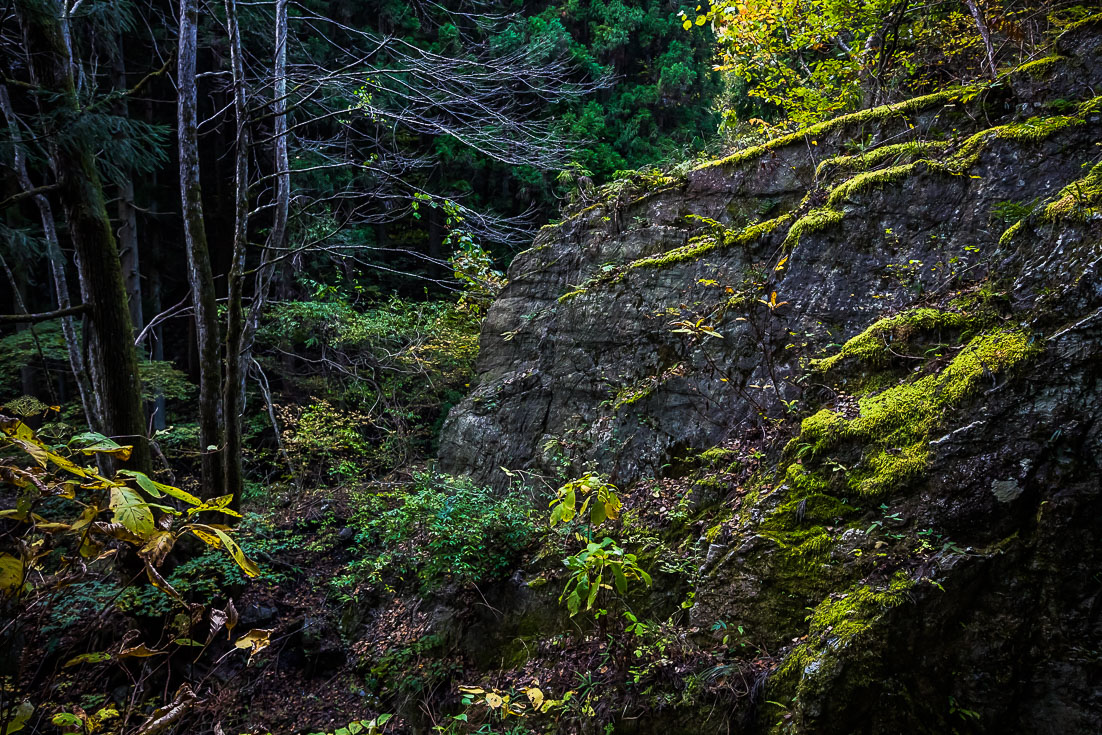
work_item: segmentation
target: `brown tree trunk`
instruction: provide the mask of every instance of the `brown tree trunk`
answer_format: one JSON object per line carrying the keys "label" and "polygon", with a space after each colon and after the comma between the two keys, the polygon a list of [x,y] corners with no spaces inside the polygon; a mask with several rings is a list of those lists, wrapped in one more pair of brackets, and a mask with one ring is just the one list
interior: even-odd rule
{"label": "brown tree trunk", "polygon": [[242,361],[245,351],[244,336],[243,289],[247,239],[248,215],[248,169],[249,139],[246,121],[246,108],[244,70],[236,0],[225,0],[227,22],[230,38],[231,62],[235,118],[235,158],[234,235],[232,260],[228,278],[228,305],[227,312],[225,378],[223,394],[223,408],[225,417],[224,492],[233,494],[235,504],[239,504],[243,485],[241,423],[244,392],[244,371]]}
{"label": "brown tree trunk", "polygon": [[[137,225],[137,211],[134,200],[135,192],[132,176],[128,172],[119,186],[117,208],[117,216],[119,221],[118,238],[122,266],[132,324],[136,332],[140,332],[144,325],[140,265],[140,256]],[[120,33],[116,46],[113,67],[114,85],[117,90],[127,90],[123,37]],[[122,117],[128,117],[129,112],[126,95],[123,95],[115,106],[115,113]]]}
{"label": "brown tree trunk", "polygon": [[178,91],[178,138],[180,183],[188,276],[194,310],[194,325],[200,387],[199,404],[199,425],[203,492],[209,496],[223,494],[218,490],[222,481],[221,374],[217,304],[204,224],[199,168],[197,128],[197,92],[196,69],[198,12],[196,0],[181,0],[177,83]]}
{"label": "brown tree trunk", "polygon": [[[97,397],[84,364],[83,354],[72,315],[61,318],[62,333],[66,344],[70,364],[88,428],[94,431],[103,431]],[[46,195],[38,194],[32,197],[38,209],[48,256],[58,309],[63,310],[71,307],[65,260],[60,247],[52,206]],[[21,134],[11,105],[7,87],[0,84],[0,109],[6,120],[9,138],[12,148],[12,165],[22,191],[31,191],[35,188],[28,172]]]}
{"label": "brown tree trunk", "polygon": [[[118,250],[104,202],[102,187],[91,150],[78,136],[53,147],[52,154],[58,176],[58,196],[64,208],[76,257],[83,302],[89,305],[90,318],[86,335],[89,357],[87,365],[102,406],[104,432],[135,445],[129,464],[141,470],[150,470],[150,451],[145,435],[138,365]],[[25,29],[26,39],[38,81],[52,96],[46,104],[52,105],[56,130],[73,123],[80,113],[68,52],[55,5],[31,0],[17,0],[16,5]]]}

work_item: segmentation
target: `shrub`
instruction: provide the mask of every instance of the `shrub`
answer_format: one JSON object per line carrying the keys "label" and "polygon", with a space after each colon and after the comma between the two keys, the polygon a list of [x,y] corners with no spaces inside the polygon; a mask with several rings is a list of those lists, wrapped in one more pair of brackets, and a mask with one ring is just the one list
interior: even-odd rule
{"label": "shrub", "polygon": [[355,539],[363,548],[363,553],[335,583],[339,589],[347,590],[363,583],[382,583],[390,586],[417,580],[423,590],[428,591],[450,582],[465,585],[499,578],[511,568],[515,560],[535,539],[535,530],[527,499],[517,495],[499,496],[467,479],[432,473],[419,473],[407,492],[369,494],[365,497],[353,520],[358,530]]}

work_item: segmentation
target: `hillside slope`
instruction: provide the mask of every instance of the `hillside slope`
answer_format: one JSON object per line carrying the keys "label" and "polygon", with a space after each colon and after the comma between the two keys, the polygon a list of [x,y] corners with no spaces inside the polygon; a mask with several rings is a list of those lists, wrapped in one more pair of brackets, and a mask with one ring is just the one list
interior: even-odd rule
{"label": "hillside slope", "polygon": [[695,680],[713,693],[728,685],[726,698],[666,697],[644,692],[627,699],[640,718],[621,718],[615,732],[765,731],[818,733],[987,732],[1087,733],[1102,730],[1102,585],[1099,535],[1102,379],[1102,97],[1102,16],[1067,30],[1054,57],[1029,64],[982,88],[958,89],[850,115],[680,174],[639,179],[604,190],[605,198],[548,229],[511,265],[509,285],[484,322],[477,386],[444,426],[442,467],[503,487],[506,467],[567,479],[595,469],[626,489],[625,518],[650,522],[650,561],[691,568],[641,605],[661,616],[677,609],[676,591],[688,591],[679,641],[704,652],[719,645],[708,631],[737,629],[755,653],[735,652]]}

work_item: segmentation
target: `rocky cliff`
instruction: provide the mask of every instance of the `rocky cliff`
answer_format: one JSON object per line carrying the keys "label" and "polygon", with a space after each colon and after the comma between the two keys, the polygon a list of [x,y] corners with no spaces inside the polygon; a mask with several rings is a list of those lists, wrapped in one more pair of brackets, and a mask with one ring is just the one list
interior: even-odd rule
{"label": "rocky cliff", "polygon": [[980,87],[959,88],[850,115],[679,173],[646,175],[603,189],[601,199],[542,232],[509,269],[510,283],[484,322],[478,384],[444,426],[442,466],[501,486],[505,468],[567,479],[591,468],[647,499],[673,488],[676,523],[666,506],[658,555],[690,558],[688,623],[692,631],[737,628],[755,645],[763,678],[717,715],[654,714],[669,731],[763,730],[809,732],[1097,732],[1102,730],[1102,548],[1099,543],[1102,379],[1102,97],[1102,16],[1068,29],[1052,55]]}

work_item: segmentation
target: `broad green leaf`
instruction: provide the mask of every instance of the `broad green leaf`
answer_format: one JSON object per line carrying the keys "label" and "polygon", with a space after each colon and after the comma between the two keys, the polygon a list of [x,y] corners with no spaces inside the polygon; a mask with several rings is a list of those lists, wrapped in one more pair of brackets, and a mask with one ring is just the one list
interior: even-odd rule
{"label": "broad green leaf", "polygon": [[162,483],[153,480],[143,473],[129,470],[120,470],[118,474],[134,478],[140,488],[154,497],[160,497],[165,494],[194,506],[198,506],[203,504],[199,498],[181,489]]}
{"label": "broad green leaf", "polygon": [[590,584],[586,607],[587,610],[592,609],[593,605],[600,590],[600,577],[594,583]]}
{"label": "broad green leaf", "polygon": [[606,506],[602,503],[594,503],[590,511],[590,523],[595,526],[603,522],[607,516],[605,510]]}
{"label": "broad green leaf", "polygon": [[627,581],[621,565],[617,564],[611,565],[615,587],[619,594],[625,594],[627,587]]}
{"label": "broad green leaf", "polygon": [[51,718],[51,722],[55,725],[61,727],[75,727],[79,728],[83,727],[83,720],[74,714],[64,712],[56,714]]}
{"label": "broad green leaf", "polygon": [[131,532],[143,538],[147,538],[155,530],[153,514],[149,507],[134,490],[123,486],[111,487],[110,497],[110,507],[113,512],[113,518]]}
{"label": "broad green leaf", "polygon": [[581,602],[580,597],[577,591],[574,591],[571,595],[566,598],[566,604],[571,617],[575,616],[579,611]]}

